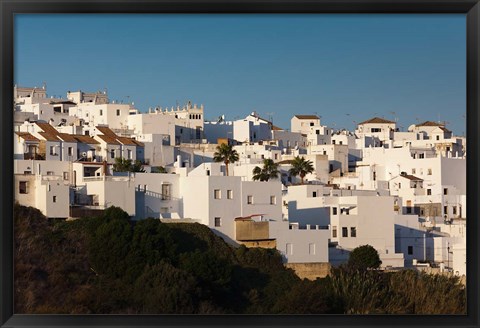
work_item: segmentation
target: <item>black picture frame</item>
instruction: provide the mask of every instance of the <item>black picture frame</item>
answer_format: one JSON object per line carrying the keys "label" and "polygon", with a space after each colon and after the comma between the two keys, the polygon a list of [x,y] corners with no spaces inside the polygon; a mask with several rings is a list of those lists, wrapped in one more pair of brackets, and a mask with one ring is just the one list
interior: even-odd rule
{"label": "black picture frame", "polygon": [[[425,326],[446,327],[478,327],[480,309],[478,300],[480,293],[478,281],[479,265],[479,239],[480,235],[478,221],[479,203],[479,153],[480,68],[480,0],[270,0],[139,0],[85,0],[81,1],[51,0],[0,0],[1,69],[0,74],[1,121],[0,202],[1,216],[0,285],[0,327],[144,327],[159,326],[163,327],[184,326],[247,326],[252,327],[281,326],[300,327],[304,326],[361,327],[380,326],[421,327]],[[22,13],[273,13],[465,13],[467,21],[467,143],[467,215],[469,219],[467,225],[467,316],[451,315],[435,316],[427,315],[402,316],[382,315],[287,315],[283,316],[261,315],[140,315],[17,315],[13,313],[13,126],[13,60],[14,15]]]}

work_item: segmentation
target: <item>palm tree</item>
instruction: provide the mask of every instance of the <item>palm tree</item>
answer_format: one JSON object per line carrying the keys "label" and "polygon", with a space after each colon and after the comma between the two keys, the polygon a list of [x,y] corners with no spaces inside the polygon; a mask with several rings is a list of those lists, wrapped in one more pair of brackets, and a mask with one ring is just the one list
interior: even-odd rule
{"label": "palm tree", "polygon": [[253,169],[253,180],[267,181],[270,179],[274,179],[278,178],[278,174],[280,173],[278,169],[278,164],[276,163],[271,159],[264,159],[263,164],[263,168],[261,168],[257,166]]}
{"label": "palm tree", "polygon": [[314,170],[313,163],[309,160],[305,160],[305,158],[303,157],[296,156],[292,161],[291,163],[292,167],[289,171],[290,176],[295,176],[299,175],[301,179],[301,183],[303,184],[304,182],[304,178],[308,173],[312,173]]}
{"label": "palm tree", "polygon": [[229,163],[233,163],[239,160],[239,156],[236,150],[234,150],[232,146],[227,144],[222,144],[216,147],[217,151],[214,154],[213,158],[215,162],[221,162],[225,163],[226,167],[226,174],[228,177],[229,173],[228,166]]}

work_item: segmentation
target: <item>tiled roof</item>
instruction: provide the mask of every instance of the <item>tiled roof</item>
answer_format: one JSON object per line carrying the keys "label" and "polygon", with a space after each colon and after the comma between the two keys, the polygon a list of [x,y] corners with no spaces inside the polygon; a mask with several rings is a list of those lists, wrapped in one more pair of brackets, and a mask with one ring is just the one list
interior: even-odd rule
{"label": "tiled roof", "polygon": [[115,139],[119,142],[124,145],[132,145],[136,146],[137,145],[135,141],[136,140],[134,140],[130,138],[124,137],[119,137],[119,136]]}
{"label": "tiled roof", "polygon": [[100,131],[103,135],[114,137],[116,137],[116,135],[110,128],[102,126],[96,126],[96,129]]}
{"label": "tiled roof", "polygon": [[138,141],[134,139],[132,139],[135,143],[137,146],[143,147],[146,145],[142,142]]}
{"label": "tiled roof", "polygon": [[39,127],[45,132],[53,135],[57,135],[59,133],[53,126],[48,123],[44,122],[35,122],[35,124]]}
{"label": "tiled roof", "polygon": [[60,141],[57,137],[57,136],[58,135],[47,132],[39,132],[39,133],[45,140],[50,141]]}
{"label": "tiled roof", "polygon": [[87,144],[99,144],[99,142],[93,138],[89,136],[83,135],[73,135],[73,139],[74,138],[79,142]]}
{"label": "tiled roof", "polygon": [[40,140],[31,134],[27,132],[15,132],[18,136],[27,141],[38,141]]}
{"label": "tiled roof", "polygon": [[277,126],[273,125],[272,126],[272,130],[285,130]]}
{"label": "tiled roof", "polygon": [[72,135],[64,133],[60,133],[56,136],[62,139],[63,141],[68,142],[77,142],[77,141]]}
{"label": "tiled roof", "polygon": [[320,118],[316,115],[295,115],[293,116],[299,119],[318,119]]}
{"label": "tiled roof", "polygon": [[374,117],[374,118],[364,121],[360,123],[358,123],[358,125],[369,124],[390,124],[395,123],[395,122],[381,118],[377,117]]}
{"label": "tiled roof", "polygon": [[444,126],[444,124],[438,123],[431,121],[425,121],[425,122],[415,125],[418,126],[430,126],[432,127],[437,126],[441,127],[439,126]]}
{"label": "tiled roof", "polygon": [[452,131],[442,126],[440,127],[439,127],[442,131],[447,132],[452,132]]}
{"label": "tiled roof", "polygon": [[116,137],[109,136],[105,135],[97,135],[97,137],[104,141],[108,144],[114,144],[118,145],[120,144],[116,139]]}
{"label": "tiled roof", "polygon": [[416,177],[412,175],[401,175],[401,177],[403,177],[413,181],[423,181],[423,179]]}

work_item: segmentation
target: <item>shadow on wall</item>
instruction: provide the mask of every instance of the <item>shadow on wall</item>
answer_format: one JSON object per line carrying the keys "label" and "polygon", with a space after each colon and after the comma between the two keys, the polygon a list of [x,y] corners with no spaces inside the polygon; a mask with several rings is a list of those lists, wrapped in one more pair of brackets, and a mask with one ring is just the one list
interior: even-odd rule
{"label": "shadow on wall", "polygon": [[307,225],[305,224],[324,226],[328,226],[330,223],[330,214],[329,207],[315,208],[297,209],[297,201],[288,201],[288,217],[291,222],[298,222],[302,226]]}

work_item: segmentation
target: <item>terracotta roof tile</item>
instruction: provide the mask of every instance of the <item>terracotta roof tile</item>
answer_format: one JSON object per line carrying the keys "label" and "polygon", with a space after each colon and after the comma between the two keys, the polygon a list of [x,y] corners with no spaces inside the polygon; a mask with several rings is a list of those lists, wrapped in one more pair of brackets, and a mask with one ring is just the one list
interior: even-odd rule
{"label": "terracotta roof tile", "polygon": [[99,142],[93,138],[89,136],[83,135],[73,135],[73,139],[74,138],[79,142],[87,144],[99,144]]}
{"label": "terracotta roof tile", "polygon": [[116,137],[116,140],[122,144],[125,145],[132,145],[136,146],[137,145],[133,139],[125,137]]}
{"label": "terracotta roof tile", "polygon": [[45,132],[50,133],[48,134],[56,135],[59,133],[53,126],[48,123],[44,122],[35,122],[36,125]]}
{"label": "terracotta roof tile", "polygon": [[100,131],[103,135],[114,137],[116,137],[116,135],[110,128],[102,126],[96,126],[96,129]]}
{"label": "terracotta roof tile", "polygon": [[360,123],[358,123],[358,125],[369,124],[391,124],[395,123],[395,122],[381,118],[377,117],[374,117],[374,118],[364,121]]}
{"label": "terracotta roof tile", "polygon": [[50,141],[60,141],[57,137],[57,135],[56,134],[52,134],[47,132],[39,132],[39,133],[45,140]]}
{"label": "terracotta roof tile", "polygon": [[432,127],[437,126],[441,127],[439,126],[444,126],[444,124],[438,123],[431,121],[425,121],[425,122],[415,125],[418,126],[430,126]]}
{"label": "terracotta roof tile", "polygon": [[38,141],[40,140],[31,134],[27,132],[15,132],[18,136],[27,141]]}
{"label": "terracotta roof tile", "polygon": [[115,137],[104,135],[96,135],[96,137],[97,137],[104,141],[108,144],[113,144],[118,145],[120,144],[116,139]]}
{"label": "terracotta roof tile", "polygon": [[56,136],[58,137],[64,141],[67,142],[75,142],[76,144],[77,140],[73,137],[73,135],[68,134],[64,133],[60,133]]}

